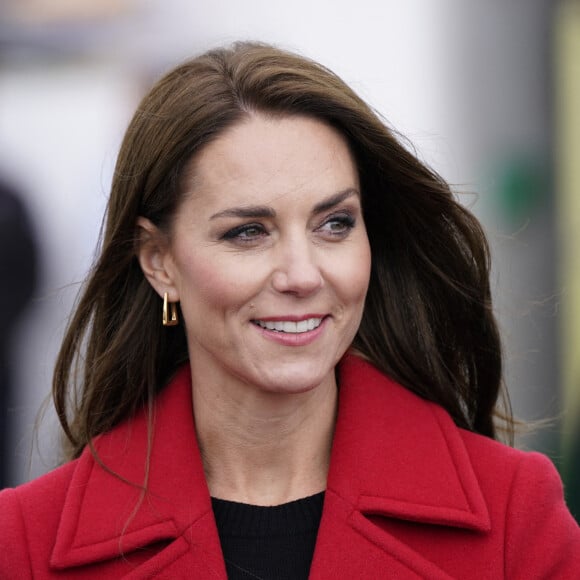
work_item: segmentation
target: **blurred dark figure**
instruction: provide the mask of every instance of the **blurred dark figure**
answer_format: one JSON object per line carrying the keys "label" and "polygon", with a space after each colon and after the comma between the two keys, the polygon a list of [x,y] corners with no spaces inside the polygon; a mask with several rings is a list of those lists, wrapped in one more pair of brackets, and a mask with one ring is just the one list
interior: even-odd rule
{"label": "blurred dark figure", "polygon": [[13,335],[18,321],[31,297],[36,284],[37,268],[37,255],[34,234],[27,211],[17,191],[0,179],[0,489],[9,485],[9,456],[11,447],[9,422],[10,416],[10,408],[13,403],[12,366],[11,356]]}

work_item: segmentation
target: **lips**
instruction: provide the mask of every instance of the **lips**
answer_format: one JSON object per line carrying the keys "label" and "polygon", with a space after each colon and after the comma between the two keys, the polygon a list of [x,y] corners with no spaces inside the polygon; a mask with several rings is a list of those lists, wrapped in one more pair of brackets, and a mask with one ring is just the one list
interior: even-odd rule
{"label": "lips", "polygon": [[258,326],[267,330],[291,334],[300,334],[314,330],[319,327],[323,319],[322,317],[310,317],[305,319],[295,321],[285,320],[253,320],[252,322]]}

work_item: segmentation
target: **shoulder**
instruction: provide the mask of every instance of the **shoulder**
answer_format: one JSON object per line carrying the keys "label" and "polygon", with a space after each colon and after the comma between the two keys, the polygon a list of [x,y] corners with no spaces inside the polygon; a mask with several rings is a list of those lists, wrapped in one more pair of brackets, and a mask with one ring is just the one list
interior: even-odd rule
{"label": "shoulder", "polygon": [[[539,459],[542,464],[553,464],[546,456],[534,451],[525,451],[511,446],[486,436],[454,426],[470,453],[483,463],[481,465],[487,465],[487,461],[495,461],[499,460],[515,466],[519,465],[523,461],[531,460],[534,462]],[[440,413],[448,414],[436,404],[428,403],[438,408]]]}
{"label": "shoulder", "polygon": [[566,506],[561,479],[555,467],[549,458],[540,453],[517,450],[479,435],[458,429],[464,442],[480,487],[485,498],[495,529],[503,538],[507,577],[531,577],[525,575],[542,571],[547,577],[570,578],[573,570],[580,570],[580,529]]}
{"label": "shoulder", "polygon": [[563,484],[554,464],[546,455],[533,451],[524,451],[510,447],[499,442],[480,435],[457,428],[470,457],[472,465],[482,486],[489,489],[492,494],[494,489],[504,489],[506,493],[506,502],[511,502],[505,506],[511,509],[519,509],[519,504],[527,498],[542,499],[525,510],[528,515],[535,510],[541,510],[547,502],[563,500]]}
{"label": "shoulder", "polygon": [[500,442],[478,434],[455,427],[464,444],[475,472],[482,487],[497,496],[500,490],[504,490],[506,496],[519,493],[521,487],[524,491],[533,485],[546,484],[556,495],[562,495],[562,482],[554,465],[548,457],[535,451],[524,451],[511,447]]}
{"label": "shoulder", "polygon": [[18,571],[18,578],[26,578],[25,571],[30,570],[35,561],[48,562],[56,536],[66,496],[76,464],[76,460],[30,482],[12,489],[6,489],[0,492],[0,511],[2,515],[0,529],[0,577],[12,578]]}
{"label": "shoulder", "polygon": [[[541,454],[514,449],[491,439],[459,428],[442,407],[419,397],[360,359],[350,358],[341,367],[341,389],[329,485],[338,494],[393,534],[401,534],[419,555],[430,553],[433,559],[457,568],[464,576],[466,567],[480,572],[478,577],[537,578],[575,578],[580,567],[580,530],[566,507],[559,475],[550,460]],[[469,552],[469,559],[455,557]]]}
{"label": "shoulder", "polygon": [[456,462],[460,456],[459,449],[463,450],[490,512],[491,520],[495,522],[496,528],[500,521],[507,532],[512,532],[520,525],[529,529],[529,518],[540,518],[542,513],[549,512],[563,524],[562,530],[569,530],[576,539],[576,543],[580,542],[580,530],[568,510],[564,500],[563,486],[560,476],[553,463],[546,455],[535,451],[526,451],[515,448],[493,439],[458,427],[444,409],[438,405],[421,399],[412,395],[414,408],[429,408],[431,414],[436,417],[440,432],[446,441],[446,447]]}
{"label": "shoulder", "polygon": [[[64,498],[73,474],[79,460],[73,460],[27,483],[25,483],[15,488],[10,488],[0,491],[0,506],[4,507],[21,503],[26,513],[37,504],[37,500],[41,500],[40,504],[59,504]],[[50,497],[50,501],[46,500]]]}

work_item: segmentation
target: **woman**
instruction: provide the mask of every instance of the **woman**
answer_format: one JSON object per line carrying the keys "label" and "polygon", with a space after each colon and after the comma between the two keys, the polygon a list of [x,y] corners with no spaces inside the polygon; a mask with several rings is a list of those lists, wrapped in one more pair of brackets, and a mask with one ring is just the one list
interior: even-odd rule
{"label": "woman", "polygon": [[[146,95],[128,128],[116,168],[101,251],[65,337],[55,371],[54,400],[67,440],[65,464],[50,474],[1,495],[0,576],[11,578],[492,578],[574,578],[580,569],[580,532],[563,503],[561,485],[553,467],[542,455],[521,453],[496,442],[496,405],[501,383],[500,343],[490,301],[487,245],[479,224],[452,196],[447,184],[402,147],[371,109],[331,72],[301,57],[263,45],[239,44],[230,49],[211,51],[173,70]],[[503,413],[503,427],[510,431],[512,421]]]}

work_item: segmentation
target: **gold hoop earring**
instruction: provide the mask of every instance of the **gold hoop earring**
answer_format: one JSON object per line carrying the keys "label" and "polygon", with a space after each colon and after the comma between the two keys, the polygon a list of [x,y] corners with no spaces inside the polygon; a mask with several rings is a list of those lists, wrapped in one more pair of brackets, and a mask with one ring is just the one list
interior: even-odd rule
{"label": "gold hoop earring", "polygon": [[168,294],[166,291],[164,294],[163,303],[162,320],[163,326],[175,326],[179,323],[178,319],[176,303],[173,302],[171,303],[168,302]]}

